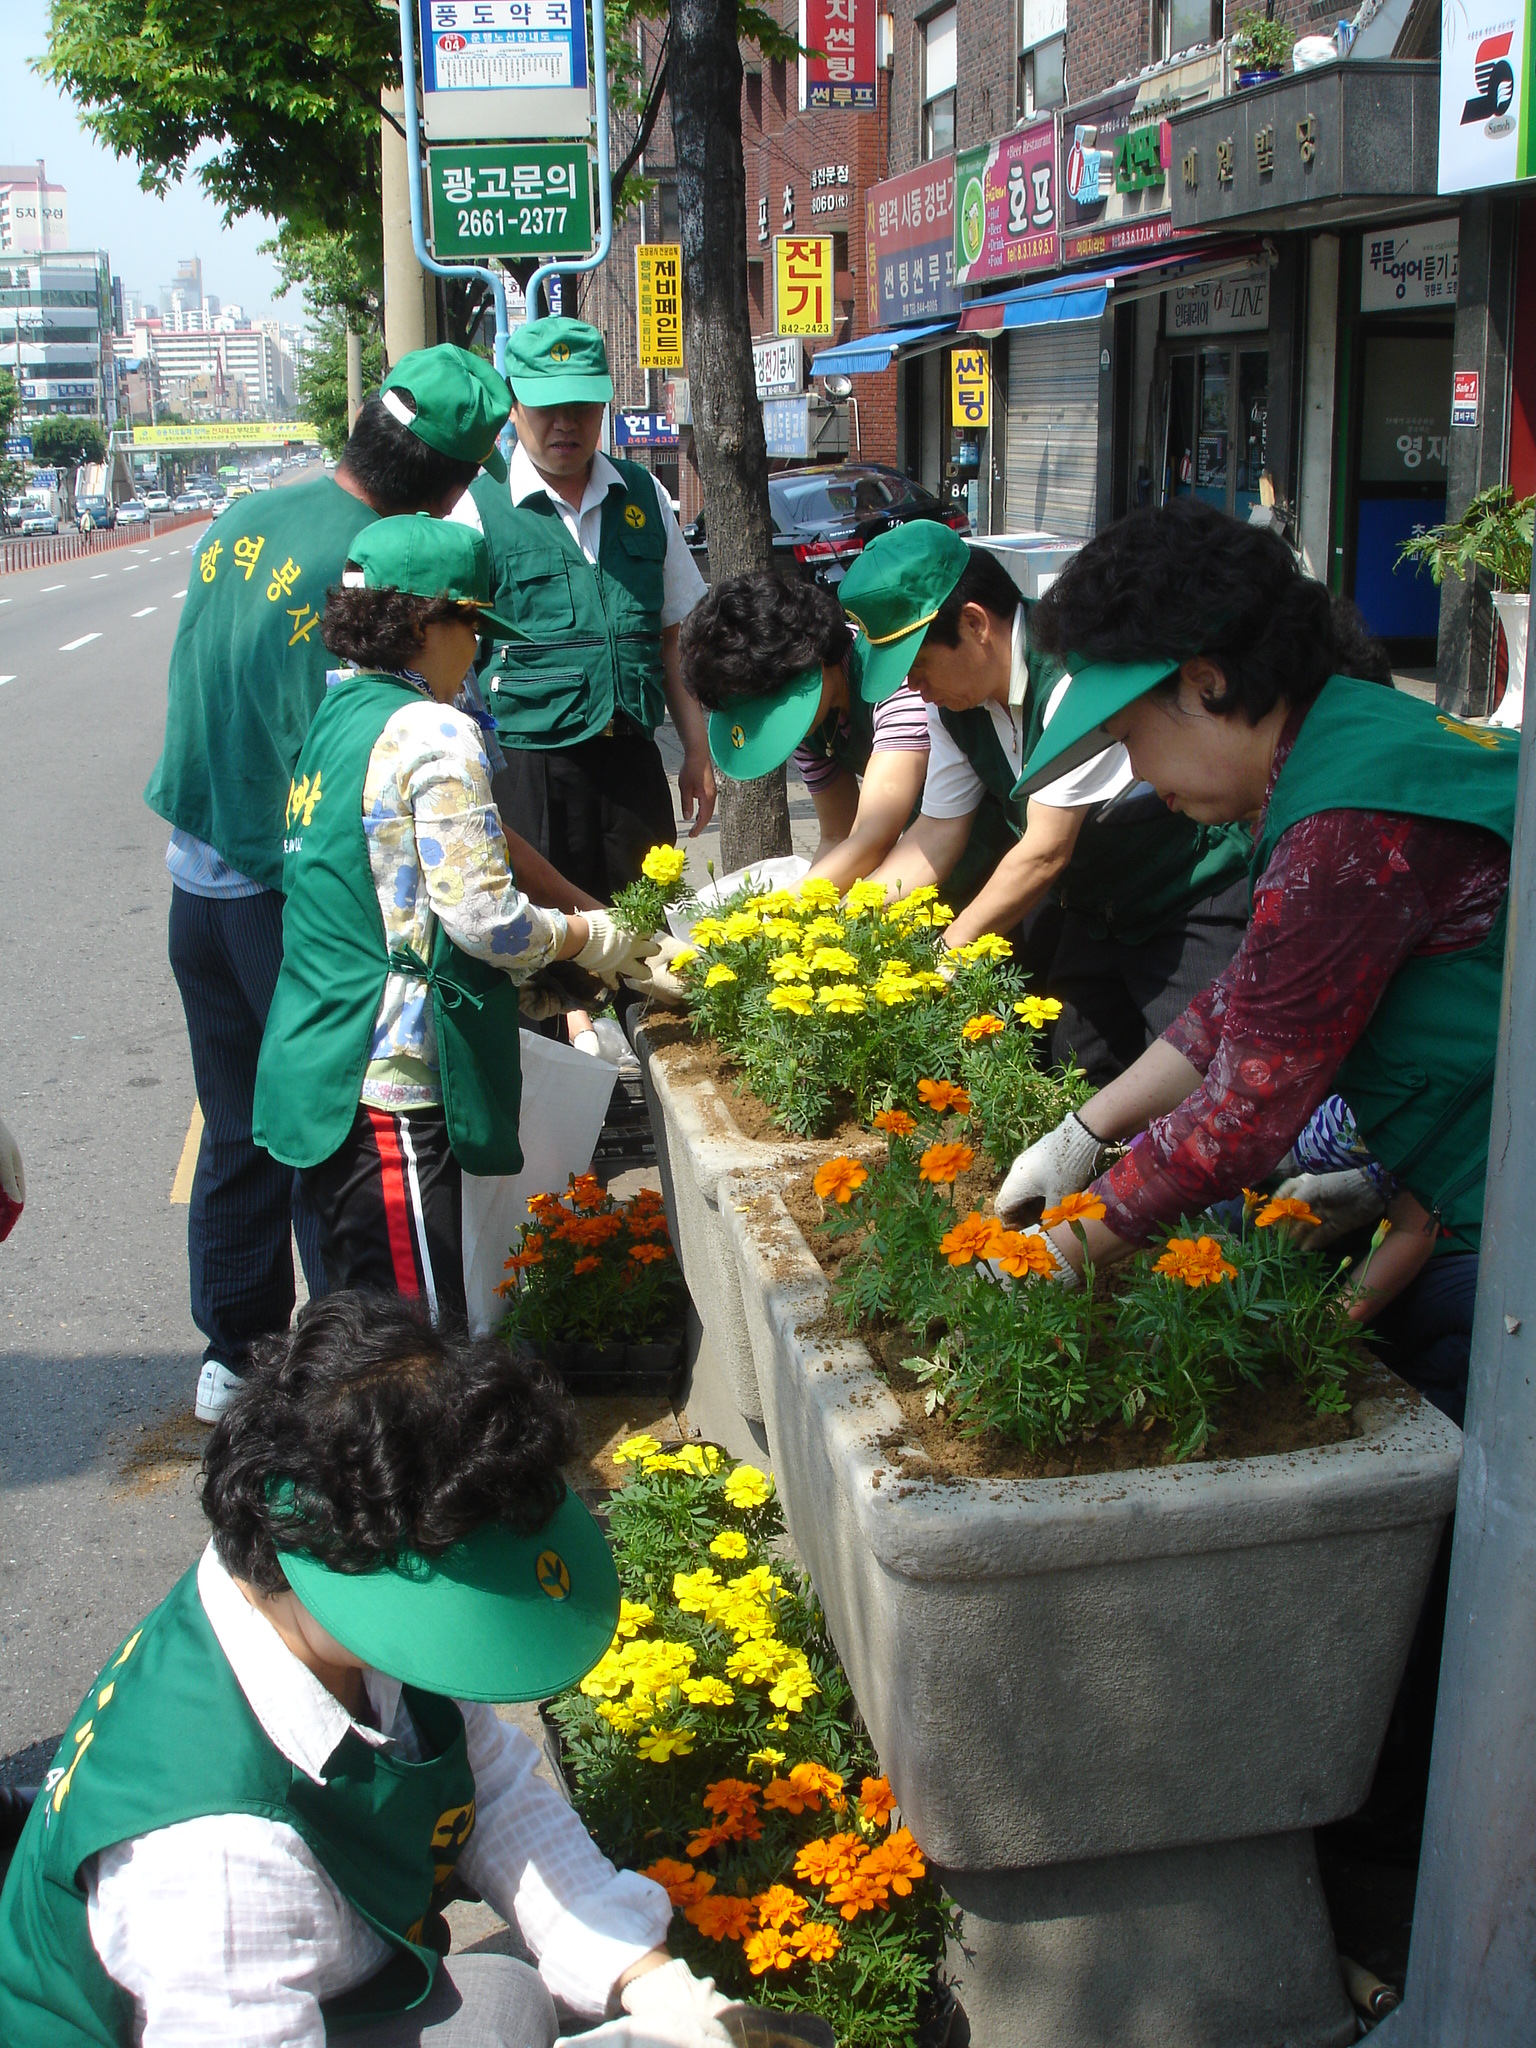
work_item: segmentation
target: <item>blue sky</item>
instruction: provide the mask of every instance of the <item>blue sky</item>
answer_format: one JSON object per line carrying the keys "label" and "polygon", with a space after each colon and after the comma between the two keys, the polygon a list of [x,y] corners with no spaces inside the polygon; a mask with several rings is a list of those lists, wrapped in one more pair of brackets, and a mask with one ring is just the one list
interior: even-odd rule
{"label": "blue sky", "polygon": [[154,296],[174,275],[178,258],[201,256],[206,291],[258,318],[273,314],[297,322],[303,318],[300,294],[276,301],[277,273],[271,258],[257,254],[258,244],[273,234],[273,224],[260,215],[247,216],[226,230],[220,212],[191,175],[162,200],[139,190],[135,165],[119,160],[81,128],[73,102],[30,70],[27,60],[46,49],[48,0],[0,0],[0,163],[30,163],[44,157],[49,178],[67,188],[71,246],[106,249],[125,287]]}

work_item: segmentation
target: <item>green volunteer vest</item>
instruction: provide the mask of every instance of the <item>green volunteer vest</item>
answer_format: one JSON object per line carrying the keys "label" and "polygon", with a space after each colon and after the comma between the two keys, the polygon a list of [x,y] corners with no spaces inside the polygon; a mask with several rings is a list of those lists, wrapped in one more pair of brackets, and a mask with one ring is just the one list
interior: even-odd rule
{"label": "green volunteer vest", "polygon": [[[1446,1250],[1476,1251],[1481,1229],[1507,917],[1507,897],[1494,926],[1481,942],[1453,953],[1410,958],[1388,984],[1364,1033],[1338,1070],[1335,1086],[1349,1104],[1368,1149],[1451,1234],[1438,1242]],[[1342,809],[1400,813],[1479,826],[1512,844],[1519,756],[1518,734],[1466,725],[1403,693],[1349,678],[1333,677],[1310,709],[1272,791],[1252,857],[1251,875],[1256,885],[1284,832],[1309,814]]]}
{"label": "green volunteer vest", "polygon": [[570,747],[604,733],[619,711],[650,736],[666,714],[661,643],[666,539],[654,480],[648,470],[618,459],[619,482],[611,486],[603,506],[598,561],[589,565],[544,491],[515,506],[506,487],[483,475],[470,487],[492,556],[496,611],[519,628],[520,638],[494,643],[480,683],[504,748],[547,750]]}
{"label": "green volunteer vest", "polygon": [[428,1760],[416,1765],[377,1750],[350,1730],[327,1761],[325,1780],[318,1785],[285,1759],[263,1731],[218,1643],[199,1598],[194,1567],[108,1661],[73,1718],[27,1824],[0,1897],[0,2040],[9,2048],[128,2048],[133,2030],[133,2002],[104,1970],[89,1937],[84,1869],[110,1845],[206,1815],[244,1812],[286,1824],[300,1835],[345,1898],[391,1947],[391,1958],[374,1978],[323,2006],[329,2032],[416,2007],[431,1991],[439,1961],[437,1908],[476,1816],[462,1713],[451,1700],[406,1687],[404,1696]]}
{"label": "green volunteer vest", "polygon": [[240,500],[219,516],[187,553],[188,586],[171,659],[163,752],[144,791],[146,804],[169,823],[210,844],[239,871],[272,890],[282,888],[283,863],[281,820],[293,770],[334,661],[318,632],[328,589],[339,583],[355,535],[379,516],[328,477]]}
{"label": "green volunteer vest", "polygon": [[506,973],[457,949],[434,918],[430,962],[409,950],[388,951],[363,827],[362,798],[370,754],[393,713],[421,699],[419,690],[397,678],[359,673],[330,689],[300,754],[287,804],[283,961],[261,1045],[254,1100],[253,1133],[257,1143],[286,1165],[313,1166],[334,1154],[355,1121],[380,1002],[390,968],[421,979],[431,988],[443,1104],[453,1156],[471,1174],[513,1175],[523,1164],[518,1141],[520,1078],[517,992]]}

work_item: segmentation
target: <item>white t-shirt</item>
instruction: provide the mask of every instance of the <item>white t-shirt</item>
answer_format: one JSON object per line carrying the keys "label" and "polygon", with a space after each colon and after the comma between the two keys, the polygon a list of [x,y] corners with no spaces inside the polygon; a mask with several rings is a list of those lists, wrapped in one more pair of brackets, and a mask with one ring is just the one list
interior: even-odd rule
{"label": "white t-shirt", "polygon": [[[982,780],[942,721],[937,707],[928,706],[930,754],[921,808],[924,815],[941,819],[967,817],[979,808],[987,790]],[[1134,776],[1126,749],[1117,743],[1037,791],[1030,800],[1052,808],[1071,809],[1091,807],[1117,796],[1132,785]],[[1022,772],[1024,729],[1022,706],[1028,676],[1024,608],[1020,605],[1013,621],[1010,702],[1005,706],[992,701],[986,704],[1006,758],[1015,775]],[[1050,723],[1071,679],[1064,675],[1053,688],[1046,708],[1044,724]]]}
{"label": "white t-shirt", "polygon": [[[589,563],[596,564],[600,542],[602,510],[610,487],[622,480],[613,464],[600,451],[595,454],[579,512],[540,476],[522,443],[516,444],[508,462],[508,490],[514,505],[543,492],[562,519],[570,535]],[[663,630],[680,623],[697,605],[706,587],[667,501],[657,487],[657,511],[667,538],[661,620]],[[483,531],[479,509],[467,490],[449,515],[450,521]]]}

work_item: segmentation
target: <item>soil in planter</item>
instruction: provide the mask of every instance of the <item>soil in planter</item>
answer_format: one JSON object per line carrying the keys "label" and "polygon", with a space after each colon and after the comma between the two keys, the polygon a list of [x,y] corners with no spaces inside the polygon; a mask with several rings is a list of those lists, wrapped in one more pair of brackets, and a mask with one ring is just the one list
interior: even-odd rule
{"label": "soil in planter", "polygon": [[695,1037],[689,1025],[675,1014],[650,1012],[645,1021],[647,1036],[658,1053],[666,1051],[665,1070],[679,1081],[709,1080],[719,1092],[737,1134],[749,1140],[784,1145],[808,1144],[843,1146],[870,1135],[846,1107],[833,1128],[813,1139],[803,1139],[776,1122],[768,1106],[746,1085],[740,1069],[711,1037]]}

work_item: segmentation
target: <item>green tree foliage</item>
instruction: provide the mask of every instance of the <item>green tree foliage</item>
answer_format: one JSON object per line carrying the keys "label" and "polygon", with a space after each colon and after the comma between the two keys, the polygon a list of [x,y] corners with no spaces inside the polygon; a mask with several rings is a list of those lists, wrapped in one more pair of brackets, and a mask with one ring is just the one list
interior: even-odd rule
{"label": "green tree foliage", "polygon": [[[312,326],[311,337],[298,377],[299,415],[316,425],[326,452],[338,458],[348,438],[347,405],[346,324],[335,311],[324,314]],[[382,345],[376,329],[363,332],[362,370],[364,394],[377,389],[383,374]]]}
{"label": "green tree foliage", "polygon": [[[14,377],[9,370],[0,370],[0,437],[10,434],[19,404],[19,391]],[[0,445],[0,500],[7,498],[17,489],[21,479],[21,465],[6,455]]]}
{"label": "green tree foliage", "polygon": [[29,430],[33,444],[33,461],[42,466],[74,467],[84,463],[103,463],[106,459],[107,449],[105,437],[98,422],[91,418],[51,415],[33,424]]}

